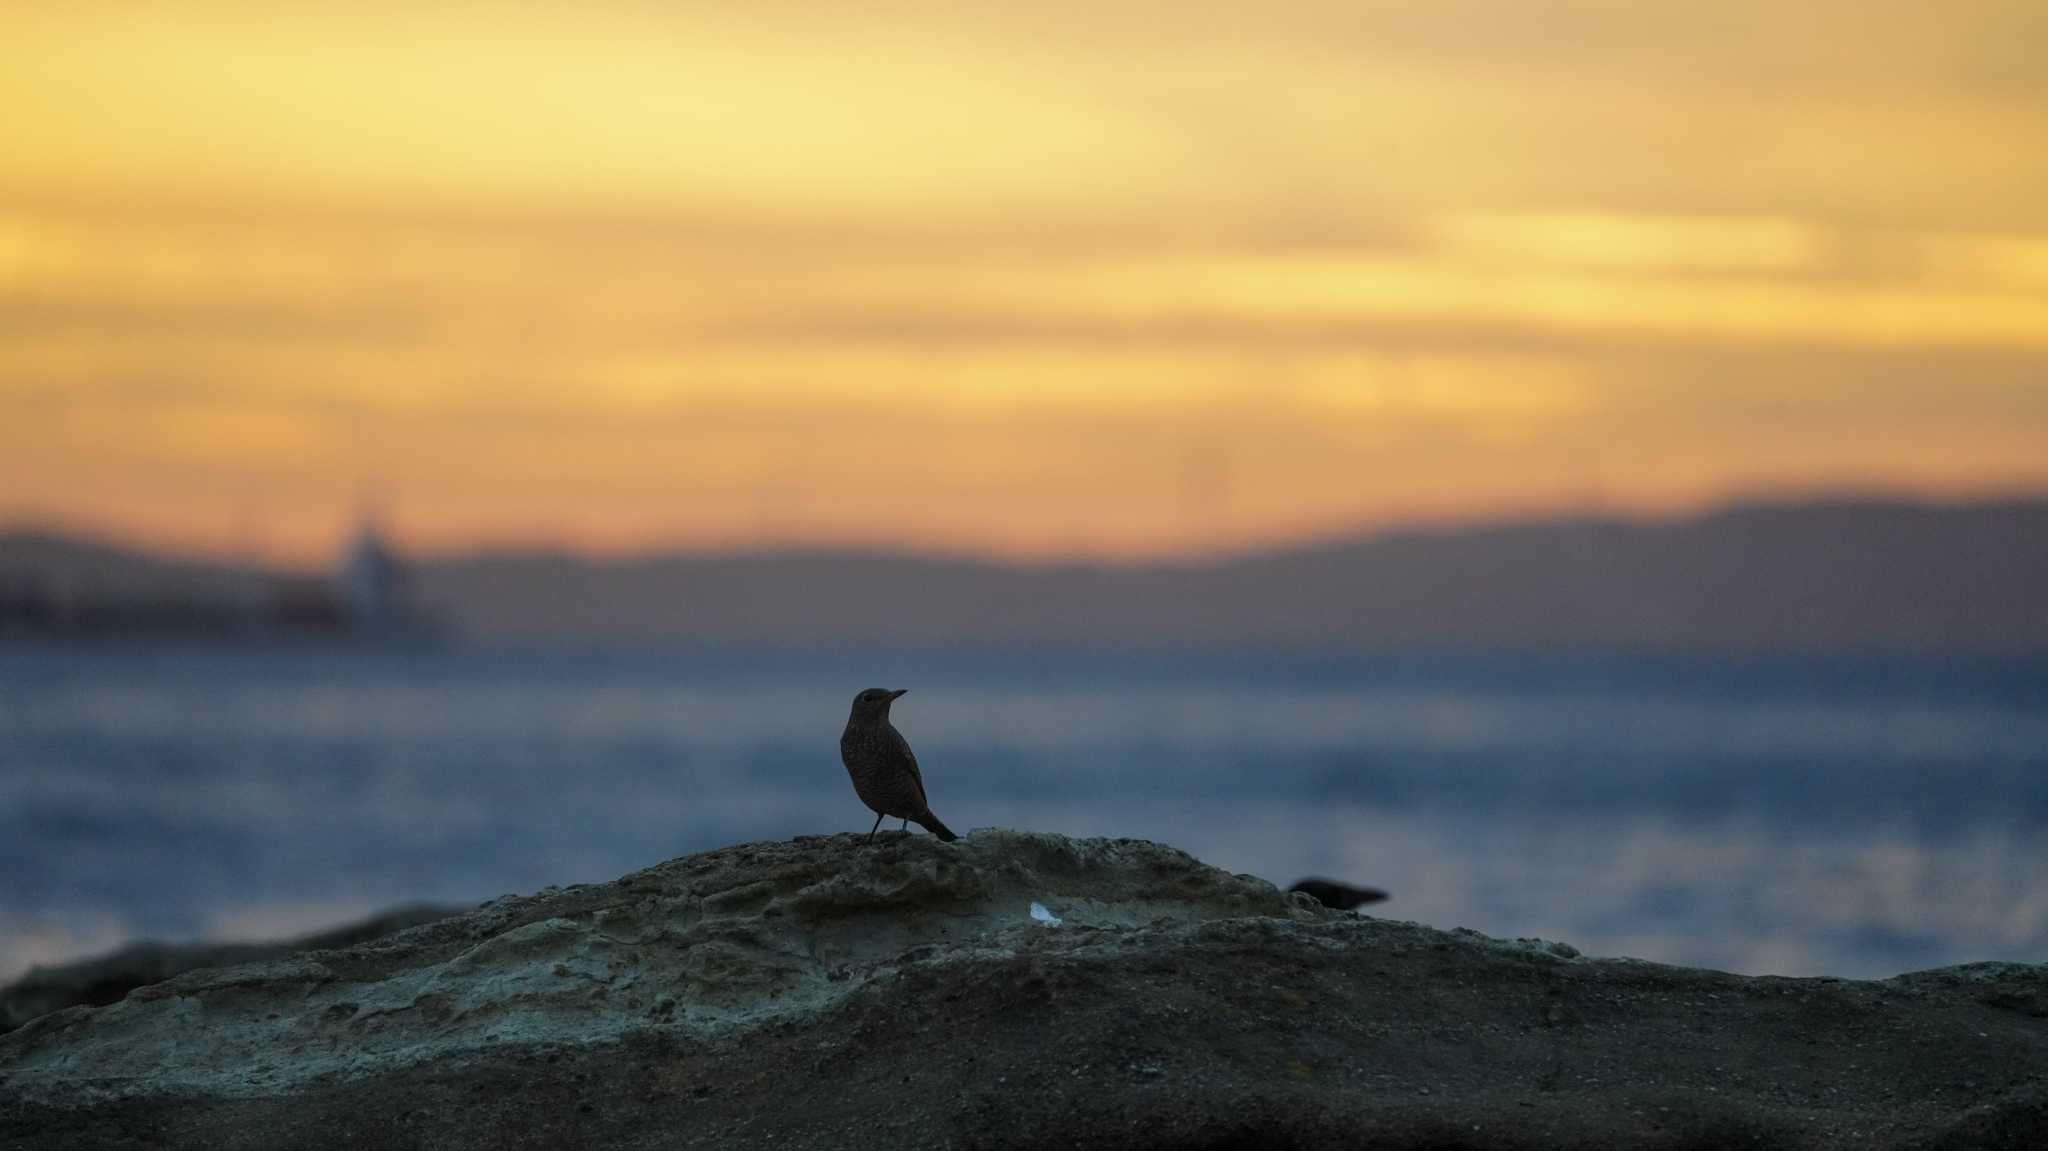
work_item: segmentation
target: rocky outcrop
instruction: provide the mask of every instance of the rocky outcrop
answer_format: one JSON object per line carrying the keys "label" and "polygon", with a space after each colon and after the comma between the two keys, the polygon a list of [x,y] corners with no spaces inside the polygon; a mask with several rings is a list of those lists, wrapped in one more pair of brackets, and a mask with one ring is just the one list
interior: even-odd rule
{"label": "rocky outcrop", "polygon": [[27,1147],[1121,1146],[2036,1146],[2048,1116],[2048,967],[1982,964],[1869,983],[1743,977],[1580,956],[1564,945],[1492,939],[1339,913],[1152,843],[980,831],[953,845],[918,836],[844,836],[742,845],[673,861],[609,884],[545,891],[349,948],[185,974],[102,1008],[60,1010],[0,1039],[0,1143]]}
{"label": "rocky outcrop", "polygon": [[119,1001],[137,988],[159,983],[191,970],[262,962],[297,952],[343,948],[461,913],[463,908],[421,904],[396,907],[355,923],[298,938],[275,942],[175,944],[140,941],[95,958],[34,970],[0,990],[0,1034],[11,1030],[39,1016],[70,1006],[102,1006]]}

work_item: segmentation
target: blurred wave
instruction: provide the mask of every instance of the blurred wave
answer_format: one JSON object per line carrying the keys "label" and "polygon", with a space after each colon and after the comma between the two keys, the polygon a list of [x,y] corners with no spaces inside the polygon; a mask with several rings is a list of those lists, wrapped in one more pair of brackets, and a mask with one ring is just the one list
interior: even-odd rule
{"label": "blurred wave", "polygon": [[1587,950],[1761,973],[1879,975],[1940,963],[2048,954],[2048,666],[2035,662],[1529,655],[1108,655],[1050,651],[742,652],[495,648],[403,653],[364,649],[73,646],[0,650],[0,976],[137,937],[283,936],[405,900],[455,901],[610,877],[670,856],[737,840],[866,828],[835,754],[851,693],[871,684],[912,687],[896,714],[924,761],[936,808],[957,828],[997,825],[1167,840],[1221,866],[1286,883],[1304,873],[1338,874],[1393,891],[1384,914],[1502,934],[1565,938]]}

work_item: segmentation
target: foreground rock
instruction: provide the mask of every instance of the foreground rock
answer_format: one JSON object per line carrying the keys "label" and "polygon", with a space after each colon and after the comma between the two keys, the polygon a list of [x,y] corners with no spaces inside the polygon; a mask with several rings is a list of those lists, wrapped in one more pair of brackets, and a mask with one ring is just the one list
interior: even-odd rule
{"label": "foreground rock", "polygon": [[74,1005],[101,1006],[120,1001],[137,988],[161,982],[195,969],[263,962],[302,951],[340,949],[461,913],[464,908],[421,904],[396,907],[355,923],[294,939],[276,942],[171,944],[152,942],[133,943],[103,956],[47,968],[37,968],[0,991],[0,1033],[8,1032],[39,1016]]}
{"label": "foreground rock", "polygon": [[104,1008],[61,1010],[0,1039],[0,1145],[26,1147],[1132,1146],[1647,1147],[2039,1147],[2048,1135],[2048,967],[1984,964],[1867,983],[1744,977],[1579,956],[1560,944],[1512,943],[1341,914],[1154,844],[981,831],[952,846],[898,834],[866,847],[857,835],[744,845],[673,861],[607,885],[544,891],[344,950],[187,974]]}

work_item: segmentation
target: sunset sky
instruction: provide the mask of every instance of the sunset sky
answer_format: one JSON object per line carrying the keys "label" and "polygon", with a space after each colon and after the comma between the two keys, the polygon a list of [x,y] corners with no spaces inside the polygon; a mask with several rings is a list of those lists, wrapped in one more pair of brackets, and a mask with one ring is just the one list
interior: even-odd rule
{"label": "sunset sky", "polygon": [[2041,0],[1369,1],[1213,6],[1158,2],[881,3],[118,3],[0,0],[0,518],[294,563],[321,561],[366,506],[415,549],[560,543],[597,552],[838,542],[1028,557],[1130,557],[1239,547],[1387,524],[1585,508],[1656,512],[1752,493],[1872,488],[1949,497],[2048,489],[2048,8]]}

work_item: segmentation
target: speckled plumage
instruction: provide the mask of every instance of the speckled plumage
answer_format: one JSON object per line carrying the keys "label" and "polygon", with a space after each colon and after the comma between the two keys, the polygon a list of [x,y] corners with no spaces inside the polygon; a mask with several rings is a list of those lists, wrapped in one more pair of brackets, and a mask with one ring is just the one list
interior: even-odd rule
{"label": "speckled plumage", "polygon": [[931,812],[919,766],[907,741],[889,720],[890,704],[905,692],[870,688],[857,694],[840,743],[841,757],[859,799],[877,814],[875,828],[871,828],[870,841],[883,818],[893,817],[916,822],[944,842],[958,838]]}

